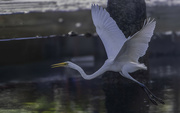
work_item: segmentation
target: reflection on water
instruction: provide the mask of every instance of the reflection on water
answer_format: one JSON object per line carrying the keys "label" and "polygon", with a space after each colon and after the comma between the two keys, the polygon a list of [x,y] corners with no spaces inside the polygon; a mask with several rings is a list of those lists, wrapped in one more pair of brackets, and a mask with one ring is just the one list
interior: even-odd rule
{"label": "reflection on water", "polygon": [[150,63],[151,71],[150,70],[152,80],[154,80],[154,83],[152,83],[153,89],[159,88],[163,88],[162,89],[161,95],[162,93],[164,95],[165,103],[167,103],[159,108],[158,108],[154,106],[150,106],[150,113],[155,113],[152,111],[155,111],[159,113],[179,113],[180,111],[180,107],[179,109],[180,103],[179,105],[180,90],[179,85],[180,87],[179,79],[180,81],[180,65],[179,63],[180,59],[177,57],[169,58],[171,57],[165,57],[163,58],[159,58],[152,60],[152,59],[150,60],[151,64]]}
{"label": "reflection on water", "polygon": [[101,113],[105,112],[104,105],[103,103],[104,99],[103,93],[100,87],[99,80],[92,81],[90,82],[86,82],[79,79],[69,78],[69,79],[65,81],[61,81],[45,82],[37,83],[33,82],[29,83],[9,84],[1,87],[0,98],[1,96],[0,103],[1,107],[0,112],[4,111],[8,111],[19,112],[17,111],[26,112],[49,112],[53,112],[53,113],[57,112],[76,113],[78,112],[87,113],[87,111],[92,112],[96,112]]}
{"label": "reflection on water", "polygon": [[[179,90],[180,92],[179,83],[179,71],[180,65],[175,62],[170,62],[166,59],[158,60],[158,61],[151,59],[150,68],[151,79],[148,85],[151,91],[164,100],[166,104],[162,105],[156,106],[150,103],[145,94],[139,86],[131,83],[128,86],[129,82],[122,78],[127,84],[118,83],[118,85],[110,84],[106,84],[102,82],[105,80],[98,78],[89,81],[85,80],[84,81],[81,77],[76,71],[69,69],[62,68],[52,69],[48,70],[47,66],[54,62],[45,63],[41,63],[34,65],[34,69],[39,69],[39,67],[45,66],[38,71],[40,72],[33,75],[37,78],[35,80],[32,75],[28,78],[29,82],[24,82],[28,79],[21,80],[16,79],[16,81],[0,85],[0,112],[22,113],[60,113],[58,112],[67,113],[75,113],[79,112],[84,113],[106,113],[104,112],[113,113],[114,110],[119,113],[127,111],[133,113],[141,113],[139,112],[148,113],[177,113],[180,111],[179,106]],[[94,65],[89,65],[85,66],[86,62],[85,59],[92,60],[94,59],[91,57],[84,57],[82,61],[77,60],[77,58],[73,58],[73,60],[80,63],[83,67],[87,73],[91,73],[94,69]],[[116,103],[124,103],[120,106],[114,104],[108,105],[112,100]],[[15,77],[18,75],[20,70],[16,67],[16,71],[13,72]],[[108,86],[111,90],[104,95],[104,92]],[[23,72],[21,76],[28,76],[25,74],[36,70],[32,70],[27,72],[27,73]],[[1,72],[4,70],[11,71],[9,66],[9,70],[1,67]],[[115,91],[116,87],[120,87],[121,91]],[[30,65],[23,67],[25,68],[32,68]],[[118,95],[115,98],[110,96],[116,94]],[[168,58],[170,61],[175,58]],[[5,74],[8,76],[8,73]],[[175,60],[178,61],[178,59]]]}
{"label": "reflection on water", "polygon": [[[78,80],[71,78],[66,81],[55,81],[51,83],[33,83],[35,82],[30,83],[10,84],[3,87],[2,85],[1,89],[0,98],[1,96],[0,103],[1,107],[0,112],[6,111],[21,112],[51,112],[55,113],[56,112],[60,112],[73,113],[91,111],[104,112],[104,107],[103,103],[104,97],[102,92],[99,87],[91,87],[95,85],[98,86],[97,84],[93,84],[93,82],[88,83]],[[97,92],[92,92],[95,90]]]}

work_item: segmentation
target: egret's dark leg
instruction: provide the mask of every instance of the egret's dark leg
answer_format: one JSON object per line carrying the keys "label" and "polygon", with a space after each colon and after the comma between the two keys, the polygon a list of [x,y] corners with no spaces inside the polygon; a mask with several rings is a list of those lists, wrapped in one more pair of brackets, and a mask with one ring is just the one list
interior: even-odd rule
{"label": "egret's dark leg", "polygon": [[158,105],[156,101],[160,102],[161,104],[165,104],[162,99],[159,98],[152,93],[144,84],[140,83],[139,84],[143,89],[149,98],[152,103],[156,105]]}
{"label": "egret's dark leg", "polygon": [[157,102],[157,101],[161,103],[162,104],[164,104],[163,100],[155,96],[145,85],[136,80],[132,77],[126,72],[122,72],[124,73],[120,72],[120,74],[123,74],[121,75],[127,78],[132,80],[140,85],[143,89],[149,98],[150,100],[153,104],[158,105]]}

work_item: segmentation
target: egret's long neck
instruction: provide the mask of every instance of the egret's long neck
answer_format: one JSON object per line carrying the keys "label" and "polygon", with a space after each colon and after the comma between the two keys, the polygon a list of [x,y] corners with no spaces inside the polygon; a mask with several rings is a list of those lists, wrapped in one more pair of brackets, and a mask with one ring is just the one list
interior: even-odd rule
{"label": "egret's long neck", "polygon": [[107,71],[107,66],[103,65],[100,69],[93,73],[94,74],[87,75],[81,67],[73,63],[71,64],[71,68],[77,70],[81,75],[84,79],[89,80],[90,80],[97,77],[98,76],[102,74],[106,71]]}

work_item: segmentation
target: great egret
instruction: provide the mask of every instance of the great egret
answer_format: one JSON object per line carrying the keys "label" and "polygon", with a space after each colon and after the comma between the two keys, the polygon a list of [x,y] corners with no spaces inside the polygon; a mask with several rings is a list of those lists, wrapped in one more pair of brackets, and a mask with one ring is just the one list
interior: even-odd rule
{"label": "great egret", "polygon": [[164,104],[164,102],[153,94],[145,85],[139,82],[132,77],[131,77],[129,73],[134,72],[140,69],[147,70],[147,68],[143,63],[139,63],[138,59],[144,55],[145,54],[148,47],[148,43],[150,42],[156,23],[156,21],[150,19],[150,18],[145,20],[142,29],[126,39],[124,34],[122,32],[118,27],[116,23],[107,11],[101,7],[97,5],[91,5],[91,10],[93,22],[96,28],[96,32],[97,32],[104,45],[107,55],[108,58],[99,70],[98,70],[94,73],[90,75],[87,75],[82,68],[75,64],[69,61],[61,63],[54,64],[53,63],[52,68],[59,67],[68,67],[77,70],[81,75],[84,79],[89,80],[94,78],[102,74],[107,71],[111,71],[118,72],[124,77],[129,79],[137,83],[142,87],[153,104],[157,105],[157,101],[158,101],[163,104]]}

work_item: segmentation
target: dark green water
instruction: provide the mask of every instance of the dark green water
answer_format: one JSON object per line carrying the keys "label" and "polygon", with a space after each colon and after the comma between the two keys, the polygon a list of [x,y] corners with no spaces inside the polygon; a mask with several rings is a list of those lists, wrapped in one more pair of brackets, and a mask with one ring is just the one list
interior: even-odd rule
{"label": "dark green water", "polygon": [[[9,66],[0,67],[0,73],[2,78],[4,78],[0,80],[3,81],[0,87],[0,113],[80,113],[113,113],[110,111],[115,111],[119,113],[126,111],[129,113],[140,113],[138,112],[147,113],[178,113],[180,109],[179,108],[179,96],[180,92],[179,85],[179,74],[180,66],[178,62],[179,58],[175,60],[175,58],[164,58],[162,59],[150,59],[150,78],[146,84],[154,94],[161,98],[165,101],[165,105],[156,106],[149,102],[147,97],[140,87],[134,85],[122,84],[123,89],[119,96],[113,101],[121,101],[121,103],[124,103],[120,109],[109,106],[107,98],[108,98],[104,91],[105,86],[102,78],[100,77],[93,80],[88,81],[83,79],[77,72],[71,69],[63,68],[51,69],[50,64],[57,61],[41,62],[23,65],[19,65]],[[92,73],[98,67],[94,67],[93,63],[89,63],[89,61],[84,61],[79,63],[88,73]],[[128,96],[122,94],[130,94],[132,99],[131,103],[127,103],[130,101],[124,101],[124,99],[120,99]],[[128,87],[136,90],[132,90],[126,89]],[[118,91],[110,91],[115,93]],[[108,86],[114,86],[113,84]],[[125,80],[125,82],[129,82]],[[137,94],[137,90],[139,91]]]}

